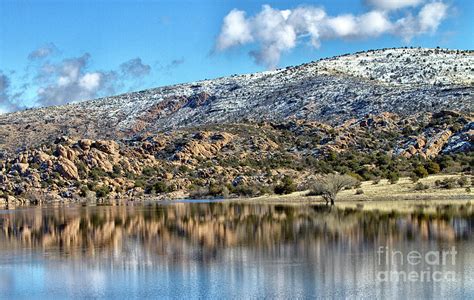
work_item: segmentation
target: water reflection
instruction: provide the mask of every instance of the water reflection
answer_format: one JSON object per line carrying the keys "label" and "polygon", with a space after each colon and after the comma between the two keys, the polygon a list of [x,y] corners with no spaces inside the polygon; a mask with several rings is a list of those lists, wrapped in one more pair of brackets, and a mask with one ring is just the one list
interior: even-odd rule
{"label": "water reflection", "polygon": [[[0,265],[6,270],[0,290],[8,296],[24,296],[33,290],[45,297],[76,295],[90,297],[127,297],[134,291],[140,295],[232,297],[261,296],[289,297],[338,296],[404,296],[411,297],[438,296],[442,293],[461,297],[473,295],[473,234],[474,214],[471,206],[451,207],[440,207],[436,213],[426,214],[420,210],[405,214],[332,208],[316,205],[266,205],[217,202],[219,203],[181,203],[159,205],[33,208],[1,212],[0,217]],[[459,250],[455,266],[438,266],[456,272],[456,282],[426,283],[417,282],[408,284],[377,282],[376,271],[387,268],[377,263],[376,249],[381,245],[405,252],[439,250],[454,246]],[[48,281],[46,277],[61,274],[73,286],[65,291],[60,280]],[[20,279],[40,280],[41,284],[21,286]],[[417,269],[428,267],[422,264]]]}

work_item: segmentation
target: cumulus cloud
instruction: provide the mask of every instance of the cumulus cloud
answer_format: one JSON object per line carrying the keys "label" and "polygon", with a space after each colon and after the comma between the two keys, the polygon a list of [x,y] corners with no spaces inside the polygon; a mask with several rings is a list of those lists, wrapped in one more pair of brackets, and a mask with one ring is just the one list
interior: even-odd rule
{"label": "cumulus cloud", "polygon": [[[139,57],[131,59],[122,63],[115,69],[106,71],[102,70],[94,70],[90,68],[91,54],[85,53],[79,57],[66,58],[60,61],[54,62],[48,59],[42,60],[40,65],[33,61],[29,66],[28,72],[31,73],[31,82],[35,88],[36,98],[28,100],[38,106],[44,106],[59,105],[72,102],[76,102],[114,94],[118,92],[128,91],[132,85],[136,84],[136,79],[142,79],[151,73],[151,67],[143,62]],[[39,51],[40,48],[30,53],[29,60],[39,60],[48,56],[47,51]],[[11,111],[20,109],[11,105],[5,109]],[[26,84],[21,93],[30,87]]]}
{"label": "cumulus cloud", "polygon": [[151,70],[151,66],[143,63],[141,59],[142,58],[136,57],[138,58],[131,59],[121,64],[120,67],[121,72],[126,76],[138,77],[142,77],[147,75],[149,74]]}
{"label": "cumulus cloud", "polygon": [[9,98],[7,92],[8,89],[10,84],[10,80],[9,79],[5,74],[1,73],[0,74],[0,107],[4,107],[8,105],[9,103]]}
{"label": "cumulus cloud", "polygon": [[35,78],[40,85],[37,91],[37,97],[36,102],[41,106],[60,105],[65,103],[74,102],[90,99],[113,94],[118,90],[123,90],[126,85],[126,83],[137,78],[142,78],[150,73],[151,69],[149,65],[143,63],[141,58],[137,58],[131,59],[121,64],[117,70],[103,71],[89,71],[89,63],[91,58],[90,54],[86,53],[78,57],[65,59],[56,64],[47,62],[39,67],[37,76]]}
{"label": "cumulus cloud", "polygon": [[386,10],[395,10],[407,7],[415,7],[419,5],[425,1],[423,0],[366,0],[366,3],[379,9]]}
{"label": "cumulus cloud", "polygon": [[268,5],[264,5],[262,10],[252,21],[252,28],[259,30],[254,30],[255,38],[260,41],[262,45],[260,50],[251,52],[251,54],[258,63],[270,66],[273,66],[277,64],[280,58],[281,53],[289,50],[295,47],[297,35],[294,27],[290,24],[287,21],[291,13],[289,10],[277,10],[272,8]]}
{"label": "cumulus cloud", "polygon": [[299,41],[308,39],[312,46],[318,48],[322,41],[333,39],[360,39],[373,38],[386,34],[401,36],[405,41],[409,41],[415,36],[435,32],[447,15],[448,6],[442,2],[430,2],[420,8],[418,14],[413,15],[409,11],[404,17],[397,20],[391,20],[390,11],[406,7],[414,7],[419,5],[424,1],[418,0],[403,0],[399,1],[381,0],[369,0],[367,1],[377,9],[358,15],[348,14],[329,16],[323,8],[311,6],[301,6],[291,10],[283,10],[275,9],[268,5],[264,5],[259,13],[253,16],[247,17],[245,12],[234,9],[224,18],[220,33],[216,40],[215,51],[221,51],[249,44],[257,44],[257,49],[249,52],[256,62],[271,69],[276,67],[282,54],[295,48]]}
{"label": "cumulus cloud", "polygon": [[49,43],[40,47],[29,53],[28,58],[30,60],[37,60],[45,58],[51,55],[56,52],[57,52],[57,48],[53,43]]}
{"label": "cumulus cloud", "polygon": [[[53,43],[48,43],[30,52],[28,56],[28,65],[24,73],[9,72],[9,77],[0,70],[0,112],[10,112],[34,106],[49,106],[81,101],[114,94],[140,88],[146,76],[150,75],[152,68],[138,57],[127,60],[111,70],[95,70],[90,66],[91,56],[88,52],[76,57],[65,58],[61,60],[55,54],[60,52]],[[169,68],[173,68],[181,64],[184,60],[175,60],[170,63]]]}
{"label": "cumulus cloud", "polygon": [[17,99],[22,95],[23,91],[19,91],[19,92],[12,95],[10,94],[11,82],[10,78],[7,75],[0,71],[0,113],[3,113],[20,109],[22,106],[17,103]]}
{"label": "cumulus cloud", "polygon": [[37,91],[38,97],[37,102],[41,105],[57,105],[69,102],[84,100],[95,96],[101,85],[101,74],[97,72],[92,73],[85,71],[90,58],[90,54],[86,53],[79,57],[65,59],[59,63],[55,64],[48,64],[44,67],[40,69],[40,73],[37,77],[43,82],[47,83],[46,86],[39,87]]}
{"label": "cumulus cloud", "polygon": [[245,16],[245,12],[234,9],[229,14],[225,16],[221,30],[221,33],[217,41],[216,46],[217,50],[224,50],[230,47],[237,45],[241,45],[249,42],[253,40],[250,25]]}
{"label": "cumulus cloud", "polygon": [[419,14],[419,24],[421,32],[431,32],[431,33],[435,32],[442,21],[447,17],[447,13],[448,7],[447,5],[441,2],[434,2],[426,5],[422,8]]}
{"label": "cumulus cloud", "polygon": [[422,7],[417,16],[409,15],[396,21],[394,25],[394,34],[401,36],[407,43],[414,37],[421,34],[433,34],[437,29],[441,23],[447,16],[448,6],[441,2],[432,2]]}

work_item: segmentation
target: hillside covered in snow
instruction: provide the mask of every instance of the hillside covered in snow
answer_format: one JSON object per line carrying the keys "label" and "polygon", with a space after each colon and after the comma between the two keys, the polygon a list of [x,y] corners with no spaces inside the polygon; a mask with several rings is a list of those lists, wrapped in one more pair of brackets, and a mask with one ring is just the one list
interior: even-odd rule
{"label": "hillside covered in snow", "polygon": [[351,119],[358,119],[370,114],[385,112],[407,115],[423,112],[435,112],[443,110],[452,110],[468,113],[474,110],[474,51],[414,48],[397,48],[362,52],[325,59],[297,66],[259,73],[233,76],[163,87],[61,106],[35,109],[0,115],[0,149],[16,149],[40,144],[64,135],[83,138],[104,139],[127,138],[146,133],[165,132],[171,129],[182,128],[208,124],[238,123],[248,121],[280,121],[297,119],[330,123],[335,126]]}

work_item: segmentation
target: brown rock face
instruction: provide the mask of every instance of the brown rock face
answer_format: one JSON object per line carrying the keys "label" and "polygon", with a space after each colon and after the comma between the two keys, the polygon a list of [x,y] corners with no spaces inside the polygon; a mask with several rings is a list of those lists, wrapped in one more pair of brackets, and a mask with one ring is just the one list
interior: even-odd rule
{"label": "brown rock face", "polygon": [[33,162],[40,164],[44,162],[50,161],[51,159],[51,157],[47,154],[43,152],[39,151],[38,151],[33,158]]}
{"label": "brown rock face", "polygon": [[85,151],[89,150],[90,149],[92,144],[93,144],[93,141],[89,139],[82,139],[78,141],[78,144],[81,149]]}
{"label": "brown rock face", "polygon": [[66,147],[60,144],[57,147],[55,152],[56,156],[65,158],[71,161],[74,161],[76,158],[76,153],[71,149],[67,146]]}
{"label": "brown rock face", "polygon": [[453,133],[449,130],[446,130],[439,133],[432,138],[428,141],[424,151],[426,155],[426,157],[431,158],[435,157],[442,149],[445,144],[446,144]]}
{"label": "brown rock face", "polygon": [[187,105],[188,106],[194,109],[195,108],[199,106],[205,105],[207,103],[213,100],[216,97],[211,96],[205,92],[201,92],[201,93],[190,96]]}
{"label": "brown rock face", "polygon": [[115,141],[107,140],[109,141],[96,141],[92,146],[103,152],[107,153],[108,154],[115,154],[118,152],[119,146]]}
{"label": "brown rock face", "polygon": [[12,165],[12,169],[13,171],[17,171],[19,174],[24,175],[27,173],[29,166],[29,164],[25,163],[14,163],[16,164]]}
{"label": "brown rock face", "polygon": [[424,137],[418,137],[416,141],[415,146],[417,149],[421,149],[426,145],[426,141]]}
{"label": "brown rock face", "polygon": [[113,164],[109,161],[109,159],[108,155],[104,152],[100,151],[97,149],[93,148],[87,155],[85,158],[86,163],[87,162],[88,166],[93,168],[97,167],[107,172],[111,172],[113,168]]}
{"label": "brown rock face", "polygon": [[195,158],[209,158],[215,155],[220,149],[231,141],[233,137],[232,134],[226,133],[217,133],[213,134],[208,132],[200,132],[194,137],[198,140],[193,140],[189,142],[177,153],[176,152],[175,158],[181,161],[188,161]]}
{"label": "brown rock face", "polygon": [[55,167],[58,172],[64,177],[70,179],[78,179],[79,177],[77,168],[74,163],[66,158],[62,157],[60,157],[56,163]]}

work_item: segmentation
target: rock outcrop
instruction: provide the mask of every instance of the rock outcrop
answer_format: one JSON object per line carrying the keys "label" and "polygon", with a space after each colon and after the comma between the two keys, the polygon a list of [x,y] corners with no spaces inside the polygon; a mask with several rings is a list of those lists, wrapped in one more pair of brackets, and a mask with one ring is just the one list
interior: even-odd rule
{"label": "rock outcrop", "polygon": [[[225,185],[237,189],[242,193],[252,193],[252,188],[264,191],[278,183],[286,176],[291,177],[299,187],[313,180],[314,172],[328,171],[328,161],[336,165],[337,169],[361,173],[370,172],[379,174],[395,163],[378,168],[375,164],[402,156],[416,161],[436,159],[442,155],[462,152],[472,156],[474,124],[473,115],[451,112],[442,114],[420,114],[407,117],[386,113],[378,115],[369,114],[359,119],[350,120],[339,126],[301,120],[291,120],[279,123],[268,122],[206,126],[198,128],[146,135],[117,141],[107,140],[78,139],[63,136],[51,143],[9,155],[0,161],[0,198],[7,203],[37,202],[67,199],[101,198],[118,199],[136,199],[148,195],[188,195],[194,189],[204,188],[212,191],[212,187]],[[354,158],[348,163],[347,159],[358,156],[364,159]],[[338,161],[345,156],[345,164]]]}
{"label": "rock outcrop", "polygon": [[70,160],[66,158],[62,157],[60,157],[56,163],[56,169],[64,178],[71,179],[78,179],[79,177],[77,168],[75,164]]}

